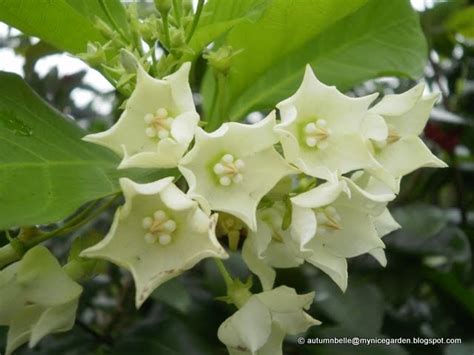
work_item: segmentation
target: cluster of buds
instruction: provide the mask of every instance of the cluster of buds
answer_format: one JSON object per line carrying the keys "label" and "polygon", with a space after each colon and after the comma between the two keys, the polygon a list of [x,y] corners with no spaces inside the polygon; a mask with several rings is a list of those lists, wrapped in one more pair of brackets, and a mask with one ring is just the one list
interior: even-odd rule
{"label": "cluster of buds", "polygon": [[[122,54],[125,50],[148,71],[155,73],[169,73],[183,55],[195,55],[187,43],[187,34],[191,29],[194,16],[191,0],[180,1],[175,9],[170,0],[155,0],[156,11],[152,11],[145,18],[140,18],[137,9],[137,4],[133,2],[126,7],[126,22],[122,24],[108,23],[99,17],[95,17],[95,26],[105,40],[101,42],[88,42],[87,51],[77,56],[93,67],[99,69],[117,89],[127,97],[132,92],[135,84],[135,68],[131,68],[124,62]],[[157,59],[158,47],[168,55],[162,55]]]}

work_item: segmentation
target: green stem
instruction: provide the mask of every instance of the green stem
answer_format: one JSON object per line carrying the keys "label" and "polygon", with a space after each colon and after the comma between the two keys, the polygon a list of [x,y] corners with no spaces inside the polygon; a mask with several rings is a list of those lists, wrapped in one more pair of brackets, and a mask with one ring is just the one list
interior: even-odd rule
{"label": "green stem", "polygon": [[[78,221],[77,220],[76,216],[63,226],[51,232],[39,234],[27,240],[22,240],[21,243],[22,247],[29,249],[51,238],[69,233],[75,230],[96,218],[106,210],[120,195],[119,193],[101,206],[91,214],[87,216],[81,212],[80,214],[85,218]],[[11,243],[0,248],[0,269],[9,264],[21,258],[21,255],[17,252]],[[21,242],[16,237],[12,242]],[[85,208],[89,210],[89,207]]]}
{"label": "green stem", "polygon": [[169,31],[168,12],[164,12],[166,13],[162,13],[163,29],[165,37],[165,45],[168,50],[171,50],[171,40]]}
{"label": "green stem", "polygon": [[199,0],[198,3],[195,15],[194,16],[190,32],[189,32],[187,37],[186,39],[186,43],[189,43],[197,27],[202,11],[204,3],[204,0]]}
{"label": "green stem", "polygon": [[233,279],[227,270],[222,260],[217,258],[213,258],[213,259],[216,264],[217,268],[225,282],[227,289],[231,288],[234,283]]}
{"label": "green stem", "polygon": [[107,17],[113,26],[114,28],[119,34],[125,42],[125,43],[129,43],[129,41],[128,39],[123,32],[116,22],[114,18],[110,12],[105,0],[99,0],[99,3],[101,7],[105,13]]}
{"label": "green stem", "polygon": [[217,128],[223,119],[225,109],[226,93],[226,75],[220,72],[216,72],[216,91],[209,116],[208,124],[207,124],[206,128],[208,131],[212,131]]}
{"label": "green stem", "polygon": [[173,0],[173,7],[176,18],[176,20],[178,27],[181,27],[181,7],[177,0]]}
{"label": "green stem", "polygon": [[66,224],[70,226],[80,222],[81,221],[92,211],[99,205],[99,201],[98,200],[91,203],[86,207],[84,208],[77,214],[66,221]]}
{"label": "green stem", "polygon": [[29,241],[24,243],[27,248],[30,248],[42,242],[61,234],[66,234],[71,232],[86,224],[94,219],[104,212],[120,195],[118,194],[111,199],[105,203],[100,207],[92,214],[80,221],[74,224],[70,223],[67,223],[63,226],[51,232],[42,234],[35,238]]}

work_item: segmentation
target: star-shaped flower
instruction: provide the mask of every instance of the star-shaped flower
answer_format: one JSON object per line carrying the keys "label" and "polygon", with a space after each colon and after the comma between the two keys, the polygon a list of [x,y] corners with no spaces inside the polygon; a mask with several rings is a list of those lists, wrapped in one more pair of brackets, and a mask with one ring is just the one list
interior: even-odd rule
{"label": "star-shaped flower", "polygon": [[173,177],[168,177],[149,184],[138,184],[126,178],[119,179],[125,198],[125,204],[117,210],[111,229],[104,239],[94,246],[83,251],[80,256],[108,260],[131,271],[135,281],[136,289],[136,304],[138,308],[159,285],[191,268],[201,260],[207,257],[227,258],[227,254],[217,241],[215,234],[217,215],[209,216],[200,209],[196,202],[192,200],[172,183]]}
{"label": "star-shaped flower", "polygon": [[278,142],[278,137],[274,131],[276,113],[272,112],[263,120],[255,124],[225,123],[217,130],[211,133],[206,133],[201,129],[197,129],[195,144],[191,151],[180,162],[179,168],[189,185],[189,195],[197,200],[204,206],[209,209],[226,212],[239,218],[252,229],[256,229],[256,208],[262,197],[272,189],[282,177],[297,171],[289,166],[273,146]]}
{"label": "star-shaped flower", "polygon": [[258,227],[256,232],[249,232],[243,246],[242,255],[250,270],[259,277],[264,290],[272,289],[276,274],[274,268],[285,268],[298,266],[305,261],[317,267],[329,275],[343,291],[347,286],[347,258],[368,252],[384,265],[383,243],[380,237],[399,227],[385,208],[387,201],[394,199],[393,193],[376,179],[366,174],[351,179],[332,177],[330,181],[326,182],[307,192],[292,198],[291,223],[288,229],[282,230],[282,222],[287,209],[282,202],[276,202],[270,207],[258,211]]}
{"label": "star-shaped flower", "polygon": [[165,168],[177,166],[178,161],[184,154],[193,138],[199,119],[193,101],[192,94],[188,80],[191,63],[184,63],[178,71],[160,80],[151,77],[142,67],[138,66],[136,88],[127,102],[125,110],[115,125],[105,132],[87,135],[82,139],[108,147],[124,158],[118,168],[140,167],[145,168],[158,167]]}
{"label": "star-shaped flower", "polygon": [[389,185],[394,191],[398,191],[398,187],[400,178],[421,167],[447,167],[445,163],[432,154],[423,142],[418,136],[422,133],[434,104],[438,98],[438,94],[423,96],[424,84],[419,84],[407,92],[397,95],[387,95],[377,104],[369,110],[368,120],[372,114],[383,117],[388,128],[388,133],[386,137],[379,139],[370,137],[373,144],[373,153],[377,162],[382,166],[370,170],[373,174]]}
{"label": "star-shaped flower", "polygon": [[285,286],[281,286],[273,290],[252,295],[246,303],[233,315],[225,321],[218,329],[218,337],[227,347],[230,355],[247,355],[282,354],[282,343],[286,334],[298,334],[306,331],[310,327],[321,323],[303,311],[308,309],[314,298],[314,292],[298,296],[294,289]]}
{"label": "star-shaped flower", "polygon": [[284,154],[287,160],[295,165],[308,175],[327,179],[330,172],[338,171],[341,175],[354,170],[372,167],[375,163],[362,134],[362,122],[367,113],[369,106],[378,94],[358,98],[354,98],[343,95],[334,87],[326,86],[317,79],[309,65],[308,65],[301,85],[294,95],[278,104],[277,107],[280,111],[282,122],[276,126],[276,131],[280,136]]}
{"label": "star-shaped flower", "polygon": [[[302,233],[293,233],[294,240],[300,253],[305,256],[305,260],[319,268],[329,275],[343,291],[347,286],[347,267],[346,258],[353,257],[372,251],[377,255],[384,245],[381,239],[382,233],[377,231],[376,224],[377,218],[385,212],[387,202],[394,199],[395,195],[373,178],[359,179],[338,178],[334,177],[329,181],[324,183],[309,191],[292,198],[292,202],[298,209],[300,223],[307,226],[307,230],[313,230],[311,226],[315,225],[315,237],[306,239]],[[379,220],[382,229],[384,220]]]}
{"label": "star-shaped flower", "polygon": [[24,343],[28,342],[30,347],[34,346],[45,336],[52,333],[63,332],[71,329],[74,324],[79,297],[82,291],[82,287],[71,279],[61,267],[58,262],[48,250],[40,245],[26,252],[20,261],[9,266],[0,272],[0,324],[9,326],[7,341],[6,355],[10,355],[13,351]]}

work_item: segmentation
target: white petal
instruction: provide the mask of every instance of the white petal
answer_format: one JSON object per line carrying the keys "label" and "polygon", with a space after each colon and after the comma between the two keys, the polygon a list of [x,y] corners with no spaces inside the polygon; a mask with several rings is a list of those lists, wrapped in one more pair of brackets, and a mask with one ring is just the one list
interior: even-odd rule
{"label": "white petal", "polygon": [[400,177],[406,175],[415,170],[422,167],[448,167],[445,163],[432,154],[420,138],[413,136],[409,137],[403,138],[385,147],[376,157],[382,166],[395,177]]}
{"label": "white petal", "polygon": [[296,243],[300,250],[304,250],[307,243],[315,236],[316,232],[316,218],[314,212],[310,209],[301,207],[293,203],[292,210],[292,219],[290,229],[292,238]]}
{"label": "white petal", "polygon": [[249,301],[240,309],[220,326],[218,330],[218,339],[231,348],[242,348],[246,349],[252,353],[256,353],[267,341],[270,336],[272,327],[272,321],[270,311],[262,303],[258,298],[251,297]]}
{"label": "white petal", "polygon": [[376,141],[383,141],[387,138],[388,132],[388,128],[386,123],[382,116],[375,114],[369,112],[362,122],[362,132],[363,136],[369,139],[372,139]]}
{"label": "white petal", "polygon": [[380,102],[370,109],[371,112],[376,114],[390,116],[398,116],[403,114],[412,109],[415,104],[421,97],[423,93],[424,89],[424,83],[420,83],[411,89],[401,94],[393,94],[385,95]]}

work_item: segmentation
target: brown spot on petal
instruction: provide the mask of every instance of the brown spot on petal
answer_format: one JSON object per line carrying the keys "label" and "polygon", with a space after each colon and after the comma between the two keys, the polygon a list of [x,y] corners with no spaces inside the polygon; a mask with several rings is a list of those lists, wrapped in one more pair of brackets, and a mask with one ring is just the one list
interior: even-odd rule
{"label": "brown spot on petal", "polygon": [[240,351],[244,351],[246,352],[251,351],[247,348],[242,346],[238,346],[233,348]]}

